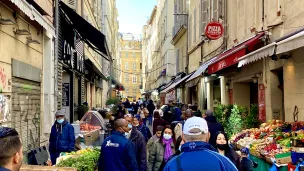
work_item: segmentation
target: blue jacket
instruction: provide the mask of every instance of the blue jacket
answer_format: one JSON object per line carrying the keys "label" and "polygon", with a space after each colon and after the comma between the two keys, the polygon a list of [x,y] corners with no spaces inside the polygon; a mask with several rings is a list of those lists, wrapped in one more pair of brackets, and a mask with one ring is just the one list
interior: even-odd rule
{"label": "blue jacket", "polygon": [[101,147],[101,151],[99,159],[98,168],[99,171],[138,171],[138,167],[136,159],[135,151],[133,143],[124,136],[124,135],[117,131],[113,131],[111,136],[104,140],[104,141]]}
{"label": "blue jacket", "polygon": [[182,153],[179,155],[171,159],[166,165],[164,169],[164,171],[177,171],[178,169],[178,159],[180,162],[180,168],[184,171],[202,171],[200,170],[209,171],[237,171],[237,169],[233,163],[227,158],[223,156],[216,152],[214,148],[209,144],[204,142],[189,142],[182,145]]}
{"label": "blue jacket", "polygon": [[152,135],[148,127],[143,124],[142,124],[138,126],[137,125],[137,130],[142,133],[142,134],[144,137],[146,141],[147,144],[148,140],[152,137]]}
{"label": "blue jacket", "polygon": [[71,125],[66,121],[65,121],[61,124],[57,123],[57,121],[55,121],[55,122],[51,129],[51,133],[49,141],[49,149],[50,153],[70,152],[74,150],[75,142],[75,140],[74,127]]}

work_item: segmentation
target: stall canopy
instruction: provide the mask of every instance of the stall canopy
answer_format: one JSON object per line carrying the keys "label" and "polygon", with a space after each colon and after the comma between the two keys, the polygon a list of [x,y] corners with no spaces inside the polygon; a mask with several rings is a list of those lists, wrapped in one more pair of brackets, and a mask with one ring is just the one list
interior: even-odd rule
{"label": "stall canopy", "polygon": [[187,86],[190,87],[192,86],[190,85],[195,85],[196,83],[196,78],[200,77],[205,71],[211,63],[215,61],[218,58],[214,57],[212,58],[206,62],[201,65],[192,75],[191,73],[191,77],[187,80],[186,81]]}
{"label": "stall canopy", "polygon": [[241,67],[250,63],[257,61],[266,57],[272,56],[275,52],[276,43],[274,42],[270,44],[261,48],[246,55],[240,58],[239,57],[239,62],[238,67]]}
{"label": "stall canopy", "polygon": [[111,78],[111,81],[114,86],[115,84],[115,89],[120,90],[121,91],[125,89],[123,85],[121,84],[123,83],[121,83],[117,80],[113,78]]}
{"label": "stall canopy", "polygon": [[102,79],[107,80],[107,79],[103,73],[94,65],[92,61],[88,58],[89,59],[85,59],[85,65],[90,68],[92,68],[94,72],[96,72]]}
{"label": "stall canopy", "polygon": [[216,57],[215,61],[211,63],[208,67],[208,74],[212,74],[221,70],[228,67],[238,63],[239,59],[240,58],[244,56],[248,52],[253,51],[255,46],[265,34],[265,32],[261,32],[247,40],[226,51]]}
{"label": "stall canopy", "polygon": [[177,87],[182,83],[188,79],[193,73],[191,73],[189,74],[173,83],[168,87],[165,89],[160,92],[162,93],[167,93],[171,91]]}
{"label": "stall canopy", "polygon": [[276,54],[280,54],[293,50],[300,48],[304,46],[304,31],[302,31],[298,33],[277,43]]}
{"label": "stall canopy", "polygon": [[68,18],[75,30],[88,45],[98,53],[106,59],[109,60],[109,55],[108,48],[105,35],[103,34],[99,31],[83,18],[77,14],[74,10],[67,6],[64,2],[60,1],[59,5],[61,9]]}

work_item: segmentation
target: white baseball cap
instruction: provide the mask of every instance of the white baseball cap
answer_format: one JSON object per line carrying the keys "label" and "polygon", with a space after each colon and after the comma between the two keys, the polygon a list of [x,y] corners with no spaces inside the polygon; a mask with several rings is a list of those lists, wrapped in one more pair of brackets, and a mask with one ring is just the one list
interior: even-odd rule
{"label": "white baseball cap", "polygon": [[[183,133],[187,135],[199,135],[204,133],[208,133],[208,125],[205,119],[204,119],[200,117],[192,117],[188,119],[187,119],[184,125],[183,129]],[[196,128],[200,130],[201,132],[192,133],[191,130]]]}

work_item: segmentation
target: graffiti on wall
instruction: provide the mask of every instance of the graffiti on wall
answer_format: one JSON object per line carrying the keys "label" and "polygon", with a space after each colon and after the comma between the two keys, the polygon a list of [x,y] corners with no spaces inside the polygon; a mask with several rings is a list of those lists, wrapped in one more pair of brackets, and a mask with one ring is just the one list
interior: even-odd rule
{"label": "graffiti on wall", "polygon": [[7,84],[7,77],[5,71],[5,69],[4,68],[0,66],[0,92],[2,92],[5,88],[6,90]]}
{"label": "graffiti on wall", "polygon": [[8,95],[4,95],[0,94],[0,123],[3,122],[5,122],[9,120],[10,114],[10,99]]}

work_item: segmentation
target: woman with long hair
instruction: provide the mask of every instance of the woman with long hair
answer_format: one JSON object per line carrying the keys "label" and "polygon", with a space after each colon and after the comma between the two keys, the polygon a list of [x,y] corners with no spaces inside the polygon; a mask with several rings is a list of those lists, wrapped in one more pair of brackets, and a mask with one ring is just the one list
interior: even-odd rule
{"label": "woman with long hair", "polygon": [[171,157],[171,156],[175,154],[175,135],[173,130],[171,126],[167,125],[168,126],[165,126],[161,134],[161,136],[158,142],[155,142],[151,148],[151,151],[149,152],[148,163],[148,171],[162,171],[166,164],[169,160]]}
{"label": "woman with long hair", "polygon": [[227,135],[223,132],[221,131],[217,131],[215,135],[216,141],[215,139],[216,145],[216,147],[219,153],[225,156],[230,159],[232,163],[234,163],[236,167],[240,170],[240,156],[231,148],[230,147],[228,143],[228,139]]}

